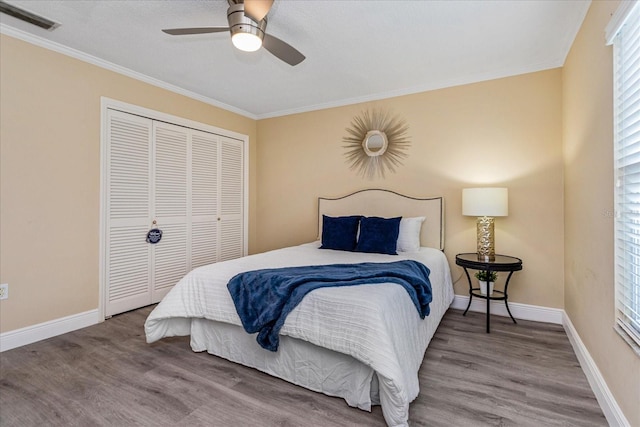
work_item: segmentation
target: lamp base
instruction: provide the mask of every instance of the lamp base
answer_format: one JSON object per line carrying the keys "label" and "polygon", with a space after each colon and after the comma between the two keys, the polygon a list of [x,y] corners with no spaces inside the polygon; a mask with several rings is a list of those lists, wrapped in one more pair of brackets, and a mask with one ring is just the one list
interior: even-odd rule
{"label": "lamp base", "polygon": [[495,256],[494,226],[495,220],[493,217],[483,216],[485,217],[477,217],[477,253],[479,261],[495,261]]}
{"label": "lamp base", "polygon": [[495,261],[495,255],[491,256],[478,254],[478,261],[485,262],[491,262]]}

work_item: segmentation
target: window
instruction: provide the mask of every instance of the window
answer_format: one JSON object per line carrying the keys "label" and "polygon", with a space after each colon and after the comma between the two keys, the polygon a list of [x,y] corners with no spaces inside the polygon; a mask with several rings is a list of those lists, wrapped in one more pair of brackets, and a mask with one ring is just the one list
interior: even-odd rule
{"label": "window", "polygon": [[607,28],[607,39],[614,47],[614,155],[616,179],[615,194],[616,211],[615,236],[616,328],[632,346],[640,346],[640,8],[633,2],[623,2]]}

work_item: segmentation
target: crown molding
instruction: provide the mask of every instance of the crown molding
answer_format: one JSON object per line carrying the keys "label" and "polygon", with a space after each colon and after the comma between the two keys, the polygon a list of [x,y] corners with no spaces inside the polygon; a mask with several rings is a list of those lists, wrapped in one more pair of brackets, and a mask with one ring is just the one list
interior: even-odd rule
{"label": "crown molding", "polygon": [[510,77],[562,67],[564,63],[564,58],[556,58],[553,60],[541,63],[531,64],[523,67],[511,68],[506,68],[498,72],[470,74],[461,78],[444,80],[433,82],[429,82],[422,85],[395,90],[387,91],[360,97],[357,97],[292,109],[276,111],[271,113],[259,114],[255,116],[258,120],[278,117],[309,112],[314,111],[381,100],[436,90]]}
{"label": "crown molding", "polygon": [[1,23],[0,24],[0,33],[26,42],[82,61],[99,67],[143,82],[187,97],[242,116],[256,120],[257,116],[246,111],[205,96],[132,70],[83,52],[46,39]]}

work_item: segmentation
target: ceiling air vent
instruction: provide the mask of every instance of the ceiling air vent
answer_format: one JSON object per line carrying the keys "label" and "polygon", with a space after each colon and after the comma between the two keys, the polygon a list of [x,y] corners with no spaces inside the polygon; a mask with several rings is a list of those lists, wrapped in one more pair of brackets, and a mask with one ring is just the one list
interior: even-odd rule
{"label": "ceiling air vent", "polygon": [[58,27],[60,24],[17,7],[6,3],[0,0],[0,12],[1,12],[26,22],[51,31]]}

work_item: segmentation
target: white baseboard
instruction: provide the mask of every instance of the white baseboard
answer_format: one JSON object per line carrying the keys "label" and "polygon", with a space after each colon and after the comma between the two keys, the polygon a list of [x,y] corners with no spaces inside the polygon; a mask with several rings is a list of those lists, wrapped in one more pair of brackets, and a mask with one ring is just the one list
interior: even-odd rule
{"label": "white baseboard", "polygon": [[615,427],[630,427],[630,424],[624,415],[608,387],[595,363],[568,316],[564,312],[563,319],[563,325],[572,346],[584,373],[610,426]]}
{"label": "white baseboard", "polygon": [[[509,308],[514,318],[519,319],[536,321],[557,324],[563,324],[564,310],[558,309],[511,302]],[[490,312],[496,315],[508,317],[509,315],[506,309],[504,301],[491,301]],[[451,307],[457,309],[465,310],[469,301],[469,296],[456,295]],[[474,298],[469,310],[477,312],[486,312],[486,299]]]}
{"label": "white baseboard", "polygon": [[68,316],[50,321],[0,334],[0,353],[9,350],[69,332],[99,323],[101,320],[96,309]]}

